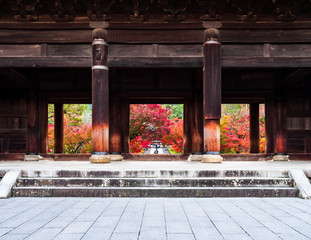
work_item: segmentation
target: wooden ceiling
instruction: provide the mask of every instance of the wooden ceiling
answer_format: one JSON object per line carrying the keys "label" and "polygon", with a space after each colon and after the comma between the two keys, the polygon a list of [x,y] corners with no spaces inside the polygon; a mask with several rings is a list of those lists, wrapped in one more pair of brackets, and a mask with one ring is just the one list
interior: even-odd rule
{"label": "wooden ceiling", "polygon": [[311,0],[205,0],[0,0],[0,22],[14,21],[23,22],[60,22],[93,21],[128,22],[154,22],[156,23],[175,22],[227,21],[252,22],[276,21],[281,22],[307,21],[311,20]]}

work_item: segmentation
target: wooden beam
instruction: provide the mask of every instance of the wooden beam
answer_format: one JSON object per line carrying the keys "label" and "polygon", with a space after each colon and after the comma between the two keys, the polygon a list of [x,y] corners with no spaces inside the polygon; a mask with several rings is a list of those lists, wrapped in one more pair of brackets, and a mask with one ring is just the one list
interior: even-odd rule
{"label": "wooden beam", "polygon": [[56,103],[58,104],[54,104],[54,153],[63,153],[64,151],[64,117],[63,104],[61,103]]}
{"label": "wooden beam", "polygon": [[[202,29],[149,29],[145,30],[141,29],[108,29],[108,35],[109,43],[167,43],[171,44],[176,43],[202,43],[204,31],[203,26]],[[239,29],[220,29],[221,39],[223,43],[256,43],[260,42],[281,43],[294,43],[311,42],[311,29]],[[2,29],[0,32],[0,43],[19,43],[23,44],[28,43],[89,43],[92,41],[91,36],[91,30],[87,29],[83,30],[79,29],[66,29],[48,30],[16,29],[12,30]]]}
{"label": "wooden beam", "polygon": [[259,112],[259,104],[257,103],[251,103],[250,106],[250,153],[259,153]]}
{"label": "wooden beam", "polygon": [[[167,67],[180,68],[199,68],[203,66],[202,57],[191,57],[193,56],[185,57],[136,57],[110,57],[108,60],[109,67],[124,68],[130,67],[137,68],[163,68]],[[221,62],[223,68],[311,68],[311,57],[247,57],[223,56]],[[3,68],[7,67],[36,68],[89,68],[91,65],[91,59],[88,57],[48,57],[44,58],[40,57],[28,57],[24,58],[14,57],[0,57],[0,67]]]}
{"label": "wooden beam", "polygon": [[[45,21],[49,18],[48,14],[40,13],[41,18],[34,22],[22,21],[7,21],[4,17],[0,24],[0,29],[19,29],[42,30],[53,29],[57,30],[74,29],[83,29],[88,30],[90,27],[90,23],[89,19],[85,17],[69,22],[65,22]],[[252,29],[273,29],[271,30],[280,29],[290,29],[288,30],[306,29],[310,28],[311,22],[309,21],[300,21],[286,22],[274,21],[260,22],[246,21],[241,24],[241,21],[232,21],[222,21],[220,29],[231,29],[235,30],[239,29],[243,29],[247,30]],[[183,22],[180,24],[179,22],[165,23],[161,20],[155,21],[153,19],[152,23],[138,22],[109,22],[107,29],[143,29],[147,30],[154,29],[167,29],[171,30],[178,29],[196,29],[203,30],[202,22],[200,19],[196,22]],[[163,16],[157,16],[161,19]]]}

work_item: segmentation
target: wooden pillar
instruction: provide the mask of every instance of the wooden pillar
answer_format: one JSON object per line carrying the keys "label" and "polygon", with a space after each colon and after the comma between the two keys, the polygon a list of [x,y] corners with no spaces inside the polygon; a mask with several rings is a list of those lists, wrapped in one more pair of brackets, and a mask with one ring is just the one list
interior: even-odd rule
{"label": "wooden pillar", "polygon": [[202,70],[195,72],[193,88],[193,95],[191,105],[192,103],[192,111],[191,115],[192,119],[192,136],[191,134],[192,140],[192,153],[190,157],[189,158],[190,161],[201,161],[202,159],[203,145],[203,97],[202,92],[203,84],[202,77],[203,79],[203,74]]}
{"label": "wooden pillar", "polygon": [[112,153],[117,154],[115,153],[121,154],[122,151],[121,146],[121,111],[120,100],[118,99],[111,99],[110,104],[110,139],[109,137],[110,145],[109,143],[110,151],[108,152]]}
{"label": "wooden pillar", "polygon": [[221,162],[222,158],[220,155],[220,129],[221,107],[221,45],[218,41],[219,37],[219,33],[217,29],[209,28],[211,29],[206,30],[204,35],[205,41],[203,45],[203,98],[204,144],[203,148],[204,154],[202,160],[204,162]]}
{"label": "wooden pillar", "polygon": [[192,137],[192,154],[202,154],[203,150],[203,126],[202,122],[203,116],[202,109],[203,111],[202,100],[201,98],[194,97],[193,102],[193,118]]}
{"label": "wooden pillar", "polygon": [[109,151],[111,155],[111,157],[110,155],[111,160],[123,160],[123,158],[121,154],[122,152],[122,146],[121,125],[121,102],[119,98],[114,98],[116,99],[110,99],[110,114],[109,127]]}
{"label": "wooden pillar", "polygon": [[288,159],[287,150],[287,119],[286,108],[287,108],[285,99],[281,98],[277,98],[276,97],[274,107],[275,105],[274,114],[274,136],[275,134],[274,143],[274,150],[275,156],[272,158],[276,161],[284,160],[285,161],[290,160]]}
{"label": "wooden pillar", "polygon": [[45,154],[47,153],[48,145],[48,102],[46,97],[44,93],[40,93],[39,106],[39,133],[40,145],[39,152]]}
{"label": "wooden pillar", "polygon": [[122,153],[129,153],[129,130],[130,112],[130,105],[128,101],[129,100],[123,99],[121,104],[121,124],[122,134],[121,132],[122,138]]}
{"label": "wooden pillar", "polygon": [[270,99],[268,99],[265,104],[265,152],[268,153],[274,153],[274,101]]}
{"label": "wooden pillar", "polygon": [[28,92],[27,103],[27,125],[26,146],[26,155],[24,159],[25,161],[38,160],[39,160],[39,130],[39,126],[38,97],[37,93],[35,90],[31,90]]}
{"label": "wooden pillar", "polygon": [[259,132],[259,104],[257,103],[251,103],[250,106],[250,153],[259,153],[259,143],[260,139]]}
{"label": "wooden pillar", "polygon": [[188,154],[191,153],[192,153],[192,138],[193,116],[192,118],[193,108],[191,99],[186,98],[184,104],[184,119],[183,132],[184,130],[183,139],[183,143],[184,153]]}
{"label": "wooden pillar", "polygon": [[110,162],[109,153],[109,78],[107,60],[108,55],[107,32],[103,28],[98,28],[93,31],[92,54],[92,142],[93,154],[90,160],[93,163],[105,163]]}
{"label": "wooden pillar", "polygon": [[64,117],[63,104],[61,103],[57,103],[55,104],[54,105],[54,153],[63,153],[64,151],[64,140],[63,142],[64,136]]}

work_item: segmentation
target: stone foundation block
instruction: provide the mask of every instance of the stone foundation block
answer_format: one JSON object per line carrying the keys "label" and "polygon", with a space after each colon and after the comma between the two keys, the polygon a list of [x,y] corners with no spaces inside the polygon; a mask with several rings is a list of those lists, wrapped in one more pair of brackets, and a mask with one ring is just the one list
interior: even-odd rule
{"label": "stone foundation block", "polygon": [[289,156],[287,155],[274,155],[273,158],[274,161],[289,161]]}
{"label": "stone foundation block", "polygon": [[112,158],[108,155],[92,155],[89,159],[91,163],[110,163],[111,159]]}
{"label": "stone foundation block", "polygon": [[221,163],[223,159],[220,155],[219,155],[205,154],[207,155],[202,155],[202,159],[201,157],[202,163]]}

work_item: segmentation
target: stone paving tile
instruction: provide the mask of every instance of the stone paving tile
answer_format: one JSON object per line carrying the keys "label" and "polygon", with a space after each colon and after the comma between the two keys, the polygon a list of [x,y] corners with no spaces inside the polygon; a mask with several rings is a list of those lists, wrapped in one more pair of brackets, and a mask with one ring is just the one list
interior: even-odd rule
{"label": "stone paving tile", "polygon": [[64,228],[70,224],[70,223],[74,221],[75,217],[73,217],[59,216],[55,218],[45,225],[45,227],[53,228],[57,228],[61,227]]}
{"label": "stone paving tile", "polygon": [[168,234],[167,237],[168,240],[182,240],[180,239],[185,240],[195,240],[194,236],[191,234]]}
{"label": "stone paving tile", "polygon": [[262,222],[262,223],[265,227],[269,229],[273,232],[279,234],[283,234],[287,233],[288,234],[295,233],[295,230],[294,230],[289,226],[279,221],[276,220],[272,222]]}
{"label": "stone paving tile", "polygon": [[120,220],[118,224],[115,229],[115,232],[132,233],[138,233],[140,229],[141,223],[141,221],[136,221],[124,220]]}
{"label": "stone paving tile", "polygon": [[115,232],[112,236],[110,240],[137,240],[138,236],[138,233],[123,233]]}
{"label": "stone paving tile", "polygon": [[138,239],[141,240],[166,240],[167,238],[166,239],[166,234],[158,233],[156,234],[148,232],[144,232],[140,234]]}
{"label": "stone paving tile", "polygon": [[255,240],[268,240],[266,239],[273,240],[280,240],[280,238],[275,234],[268,229],[264,227],[250,227],[243,229]]}
{"label": "stone paving tile", "polygon": [[82,233],[88,232],[87,231],[93,223],[94,222],[72,222],[64,229],[62,233],[67,234],[84,234]]}
{"label": "stone paving tile", "polygon": [[2,237],[1,235],[0,240],[25,240],[23,239],[27,238],[28,235],[14,235],[8,234],[3,236]]}
{"label": "stone paving tile", "polygon": [[25,239],[27,240],[48,240],[52,239],[64,229],[61,228],[42,228],[40,229]]}
{"label": "stone paving tile", "polygon": [[2,236],[14,229],[15,228],[0,228],[0,236]]}
{"label": "stone paving tile", "polygon": [[93,226],[96,227],[114,228],[118,223],[120,219],[120,216],[110,216],[112,217],[106,216],[101,216],[94,222]]}
{"label": "stone paving tile", "polygon": [[291,240],[299,239],[300,240],[311,239],[310,217],[311,213],[311,201],[297,198],[287,199],[263,199],[249,198],[233,199],[227,198],[205,199],[157,199],[96,198],[92,199],[86,198],[43,198],[11,198],[5,202],[6,208],[0,205],[0,217],[3,210],[6,217],[0,225],[0,240],[29,239],[65,239],[102,239],[124,239],[129,240],[133,239],[148,240],[177,239],[184,240],[188,239],[204,240],[237,239],[272,240],[276,239]]}
{"label": "stone paving tile", "polygon": [[279,237],[284,240],[307,240],[311,239],[301,234],[296,232],[297,233],[293,233],[287,234],[289,233],[283,234],[278,234]]}
{"label": "stone paving tile", "polygon": [[100,227],[94,227],[92,226],[85,234],[82,239],[85,240],[108,240],[112,234],[113,233],[113,229],[111,229]]}
{"label": "stone paving tile", "polygon": [[14,235],[21,234],[30,234],[36,231],[45,225],[45,223],[39,222],[33,222],[29,221],[22,225],[21,225],[10,232],[10,234],[16,234]]}
{"label": "stone paving tile", "polygon": [[88,222],[95,221],[101,214],[101,212],[99,211],[85,211],[75,219],[75,221],[82,222]]}
{"label": "stone paving tile", "polygon": [[83,234],[66,234],[62,233],[58,235],[52,240],[80,240],[83,236]]}
{"label": "stone paving tile", "polygon": [[165,226],[165,221],[164,217],[144,217],[142,221],[142,227],[158,227]]}
{"label": "stone paving tile", "polygon": [[166,225],[167,229],[167,233],[187,233],[192,234],[192,231],[188,222],[167,222]]}
{"label": "stone paving tile", "polygon": [[245,233],[243,234],[224,234],[222,235],[225,240],[252,240],[252,238],[248,235]]}
{"label": "stone paving tile", "polygon": [[242,235],[244,232],[244,230],[237,224],[234,221],[230,220],[232,221],[224,222],[214,222],[215,225],[219,232],[222,233],[226,234],[230,233],[237,234],[241,233]]}

